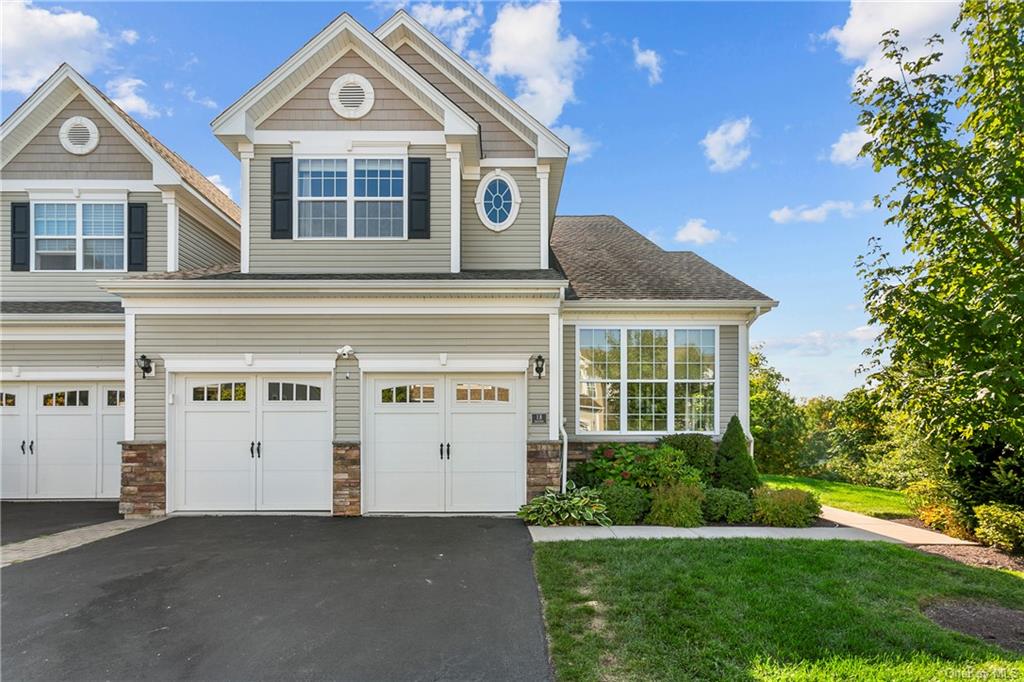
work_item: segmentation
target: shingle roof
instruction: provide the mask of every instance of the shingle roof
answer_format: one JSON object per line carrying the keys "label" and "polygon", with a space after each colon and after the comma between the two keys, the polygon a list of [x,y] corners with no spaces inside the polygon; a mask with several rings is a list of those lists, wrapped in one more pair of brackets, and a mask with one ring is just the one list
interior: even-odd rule
{"label": "shingle roof", "polygon": [[123,309],[120,301],[1,301],[0,306],[0,313],[7,315],[26,314],[46,314],[67,315],[90,314],[123,314]]}
{"label": "shingle roof", "polygon": [[560,216],[555,218],[550,247],[570,283],[569,299],[639,300],[758,300],[771,301],[769,297],[737,279],[690,251],[666,251],[612,215],[594,215],[590,216]]}

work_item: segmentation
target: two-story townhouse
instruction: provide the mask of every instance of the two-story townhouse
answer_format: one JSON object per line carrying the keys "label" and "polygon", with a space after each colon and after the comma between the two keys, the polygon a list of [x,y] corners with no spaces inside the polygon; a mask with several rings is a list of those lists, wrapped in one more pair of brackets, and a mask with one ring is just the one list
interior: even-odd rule
{"label": "two-story townhouse", "polygon": [[[564,481],[567,460],[607,440],[653,440],[663,433],[687,431],[719,436],[732,415],[748,423],[747,336],[750,323],[777,303],[692,253],[668,253],[614,218],[599,215],[555,218],[569,147],[407,14],[400,11],[372,34],[344,13],[215,119],[212,132],[241,162],[241,253],[238,271],[194,271],[112,279],[100,285],[122,298],[125,313],[126,405],[122,506],[124,513],[296,511],[339,514],[511,512],[533,494]],[[143,354],[154,363],[147,373],[136,366]]]}
{"label": "two-story townhouse", "polygon": [[96,281],[119,273],[163,272],[217,265],[238,267],[240,239],[238,206],[68,65],[62,65],[0,126],[0,431],[2,435],[1,496],[5,499],[42,499],[121,498],[121,450],[126,400],[126,366],[135,366],[135,357],[125,352],[125,319],[119,299],[98,287]]}

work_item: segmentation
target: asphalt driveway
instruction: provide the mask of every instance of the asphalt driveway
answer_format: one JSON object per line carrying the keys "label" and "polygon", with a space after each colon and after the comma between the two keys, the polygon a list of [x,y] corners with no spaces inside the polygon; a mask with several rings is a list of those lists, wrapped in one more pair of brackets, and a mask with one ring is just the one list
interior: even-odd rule
{"label": "asphalt driveway", "polygon": [[0,544],[7,544],[77,528],[120,519],[117,502],[27,502],[0,502]]}
{"label": "asphalt driveway", "polygon": [[531,540],[525,526],[513,519],[459,518],[334,519],[319,517],[209,517],[177,518],[51,556],[5,568],[2,572],[2,676],[4,680],[157,679],[550,680],[538,591],[533,577]]}

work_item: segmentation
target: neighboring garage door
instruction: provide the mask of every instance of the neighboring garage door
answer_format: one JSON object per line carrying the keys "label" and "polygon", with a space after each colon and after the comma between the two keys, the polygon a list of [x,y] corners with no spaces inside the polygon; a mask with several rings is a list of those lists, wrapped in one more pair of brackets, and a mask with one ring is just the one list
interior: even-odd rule
{"label": "neighboring garage door", "polygon": [[177,406],[174,414],[173,469],[174,511],[330,511],[332,482],[332,440],[330,375],[256,375],[234,376],[187,375],[177,378]]}
{"label": "neighboring garage door", "polygon": [[508,512],[516,510],[525,500],[525,399],[522,375],[483,375],[411,376],[379,375],[367,379],[365,402],[369,414],[366,421],[368,449],[364,466],[367,513],[460,512]]}
{"label": "neighboring garage door", "polygon": [[100,498],[115,499],[120,496],[120,475],[121,451],[118,443],[124,436],[124,384],[84,383],[27,383],[5,383],[0,390],[0,427],[2,431],[2,493],[3,499],[79,499]]}

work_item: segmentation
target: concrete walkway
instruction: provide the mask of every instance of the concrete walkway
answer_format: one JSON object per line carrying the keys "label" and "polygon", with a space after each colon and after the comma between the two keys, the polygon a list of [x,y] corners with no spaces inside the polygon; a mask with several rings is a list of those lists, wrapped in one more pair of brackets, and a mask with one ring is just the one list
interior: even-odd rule
{"label": "concrete walkway", "polygon": [[953,538],[935,531],[915,527],[869,516],[863,514],[826,506],[822,506],[821,518],[853,529],[857,529],[883,536],[896,542],[911,545],[972,545],[977,544],[969,541]]}
{"label": "concrete walkway", "polygon": [[534,542],[574,540],[621,539],[652,539],[673,538],[696,539],[729,538],[800,539],[819,540],[850,540],[899,542],[884,536],[854,528],[815,527],[807,528],[781,528],[734,526],[710,526],[694,528],[680,528],[657,526],[612,526],[544,527],[530,526],[529,529]]}
{"label": "concrete walkway", "polygon": [[4,545],[0,549],[0,567],[6,567],[13,564],[48,556],[153,524],[163,520],[163,518],[140,520],[117,520],[73,529]]}

